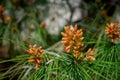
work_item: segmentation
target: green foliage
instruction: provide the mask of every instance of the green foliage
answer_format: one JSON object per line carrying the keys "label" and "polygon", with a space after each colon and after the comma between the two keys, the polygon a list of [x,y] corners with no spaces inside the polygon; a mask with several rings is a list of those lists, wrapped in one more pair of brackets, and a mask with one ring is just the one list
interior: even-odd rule
{"label": "green foliage", "polygon": [[[9,4],[6,8],[10,13],[11,19],[12,17],[12,22],[8,24],[5,24],[3,19],[3,21],[0,25],[0,48],[3,44],[8,43],[7,46],[9,46],[8,52],[9,54],[9,58],[0,60],[0,72],[4,72],[0,74],[0,80],[8,80],[6,79],[13,80],[64,80],[119,80],[120,75],[120,47],[119,42],[117,43],[112,43],[105,34],[105,23],[108,22],[103,20],[103,23],[99,25],[98,23],[100,22],[101,18],[100,14],[101,10],[103,10],[104,6],[100,7],[96,13],[93,17],[95,17],[93,21],[93,22],[85,20],[85,27],[83,26],[78,27],[82,29],[83,29],[84,35],[83,33],[85,40],[84,38],[83,44],[85,44],[83,52],[84,57],[86,53],[89,48],[93,48],[95,51],[95,55],[96,60],[92,61],[93,60],[82,60],[82,58],[77,59],[70,54],[68,54],[63,50],[63,46],[61,43],[61,33],[56,36],[49,34],[47,28],[45,27],[40,26],[40,23],[42,23],[43,19],[38,19],[39,15],[40,17],[42,13],[42,10],[38,11],[37,5],[42,4],[40,5],[45,5],[50,4],[45,0],[36,0],[36,2],[32,5],[28,2],[24,2],[24,4],[21,3],[25,0],[18,0],[19,5],[16,4],[12,5],[14,3],[5,0],[0,3],[5,7],[8,3]],[[28,61],[29,57],[30,59],[31,57],[26,51],[31,44],[36,44],[39,46],[43,46],[44,57],[43,57],[41,62],[40,64],[40,68],[38,69],[34,68],[35,64]],[[93,10],[97,8],[95,3],[92,3],[90,6]],[[10,66],[6,67],[1,67],[1,65],[9,63]],[[100,27],[98,30],[97,27],[98,24]],[[90,15],[92,15],[92,11]],[[60,31],[64,31],[63,29]],[[43,13],[44,14],[46,15],[46,13]]]}

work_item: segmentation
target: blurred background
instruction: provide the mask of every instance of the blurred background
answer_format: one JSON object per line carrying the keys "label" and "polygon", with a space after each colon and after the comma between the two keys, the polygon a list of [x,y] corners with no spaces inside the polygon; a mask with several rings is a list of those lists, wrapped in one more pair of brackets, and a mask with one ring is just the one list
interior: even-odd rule
{"label": "blurred background", "polygon": [[[63,27],[67,25],[73,25],[78,24],[79,28],[83,28],[84,30],[85,31],[90,30],[92,31],[91,35],[95,34],[93,33],[95,32],[99,32],[101,29],[101,25],[112,22],[120,22],[120,1],[118,0],[0,0],[0,59],[7,59],[15,57],[17,55],[24,54],[25,51],[30,44],[34,44],[41,45],[46,49],[50,47],[56,43],[57,42],[61,40],[61,36],[60,32],[63,31]],[[1,68],[4,65],[0,65]],[[86,35],[90,34],[88,32]],[[12,63],[6,63],[8,64],[6,65],[10,64]]]}

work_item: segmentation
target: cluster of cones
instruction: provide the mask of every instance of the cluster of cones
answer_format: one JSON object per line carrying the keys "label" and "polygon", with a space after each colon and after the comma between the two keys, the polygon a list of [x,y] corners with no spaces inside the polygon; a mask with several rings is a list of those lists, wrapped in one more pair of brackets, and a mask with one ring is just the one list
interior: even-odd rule
{"label": "cluster of cones", "polygon": [[41,46],[39,47],[38,47],[35,45],[31,46],[33,45],[30,45],[28,51],[27,49],[28,54],[34,55],[30,58],[29,59],[29,60],[27,61],[36,63],[35,69],[36,67],[36,69],[40,67],[40,64],[43,57],[43,53],[44,54]]}
{"label": "cluster of cones", "polygon": [[[83,34],[83,30],[82,29],[78,30],[78,26],[76,25],[74,26],[66,26],[64,27],[65,31],[65,33],[61,32],[63,33],[61,33],[63,37],[62,40],[63,45],[64,43],[65,49],[66,52],[71,54],[76,58],[82,55],[82,52],[84,44],[82,42],[84,39]],[[94,51],[90,48],[89,48],[86,54],[86,56],[82,59],[85,60],[95,60],[94,55]]]}
{"label": "cluster of cones", "polygon": [[5,12],[5,11],[4,7],[0,5],[0,20],[2,20],[5,24],[9,24],[11,21],[11,17],[6,15]]}
{"label": "cluster of cones", "polygon": [[[82,43],[84,39],[83,35],[83,31],[82,29],[78,29],[78,26],[76,25],[74,26],[66,26],[64,27],[65,31],[66,32],[61,32],[62,36],[63,36],[62,39],[62,43],[63,43],[65,47],[65,51],[69,54],[71,54],[76,58],[80,56],[81,56],[82,56],[83,61],[84,60],[96,60],[96,58],[94,56],[95,51],[90,48],[88,50],[86,53],[86,55],[84,56],[81,55],[83,55],[83,48],[84,44]],[[30,45],[28,50],[26,51],[30,54],[33,55],[30,59],[29,57],[29,62],[33,62],[37,64],[36,65],[35,68],[39,68],[41,61],[43,57],[43,53],[44,54],[41,46],[39,47],[38,47],[35,45],[31,46],[33,45]],[[112,42],[113,42],[117,39],[120,38],[120,29],[118,28],[118,24],[116,23],[110,23],[112,24],[107,24],[106,27],[105,33],[106,33]]]}
{"label": "cluster of cones", "polygon": [[107,36],[108,36],[112,43],[116,42],[114,41],[120,38],[120,30],[118,26],[118,23],[110,23],[112,24],[107,24],[106,27],[105,32]]}

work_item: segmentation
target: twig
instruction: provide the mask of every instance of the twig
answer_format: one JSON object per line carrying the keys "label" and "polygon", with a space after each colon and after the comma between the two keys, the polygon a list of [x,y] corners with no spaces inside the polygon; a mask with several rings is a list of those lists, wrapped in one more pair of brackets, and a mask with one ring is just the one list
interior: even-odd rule
{"label": "twig", "polygon": [[49,48],[45,50],[50,50],[55,48],[61,44],[61,41],[58,42]]}
{"label": "twig", "polygon": [[27,79],[27,77],[32,68],[33,67],[29,67],[29,68],[24,75],[21,80],[23,80]]}
{"label": "twig", "polygon": [[51,61],[50,59],[47,63],[46,61],[46,65],[54,61],[52,58]]}
{"label": "twig", "polygon": [[53,56],[61,57],[59,54],[47,51],[48,50],[43,50],[46,54],[55,55]]}
{"label": "twig", "polygon": [[24,67],[20,67],[12,70],[7,74],[10,74],[14,72],[23,68],[25,69],[28,68],[35,68],[31,66],[22,66]]}
{"label": "twig", "polygon": [[69,1],[70,0],[66,0],[66,2],[69,8],[71,14],[69,19],[68,23],[71,24],[74,12],[75,8],[73,7],[72,6]]}

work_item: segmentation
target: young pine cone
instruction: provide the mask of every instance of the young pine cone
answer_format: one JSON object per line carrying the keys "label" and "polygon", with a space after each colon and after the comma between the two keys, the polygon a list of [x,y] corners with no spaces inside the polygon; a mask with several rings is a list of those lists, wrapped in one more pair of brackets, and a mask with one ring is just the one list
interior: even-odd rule
{"label": "young pine cone", "polygon": [[65,33],[63,32],[61,33],[63,37],[62,38],[62,43],[64,44],[66,52],[68,53],[72,53],[76,58],[79,54],[80,56],[81,51],[83,47],[83,46],[82,42],[84,38],[83,35],[82,29],[78,30],[78,29],[77,25],[73,26],[65,26],[64,29],[65,29]]}
{"label": "young pine cone", "polygon": [[107,36],[108,36],[112,43],[113,42],[114,44],[114,41],[120,38],[120,29],[118,27],[118,23],[110,23],[112,24],[107,24],[106,27],[105,32]]}
{"label": "young pine cone", "polygon": [[35,67],[36,69],[40,67],[39,66],[43,57],[43,53],[44,54],[42,50],[42,49],[41,45],[40,47],[38,47],[35,45],[31,46],[33,45],[30,45],[28,51],[27,49],[27,53],[33,55],[31,59],[30,57],[28,61],[31,62],[33,62],[37,65]]}

